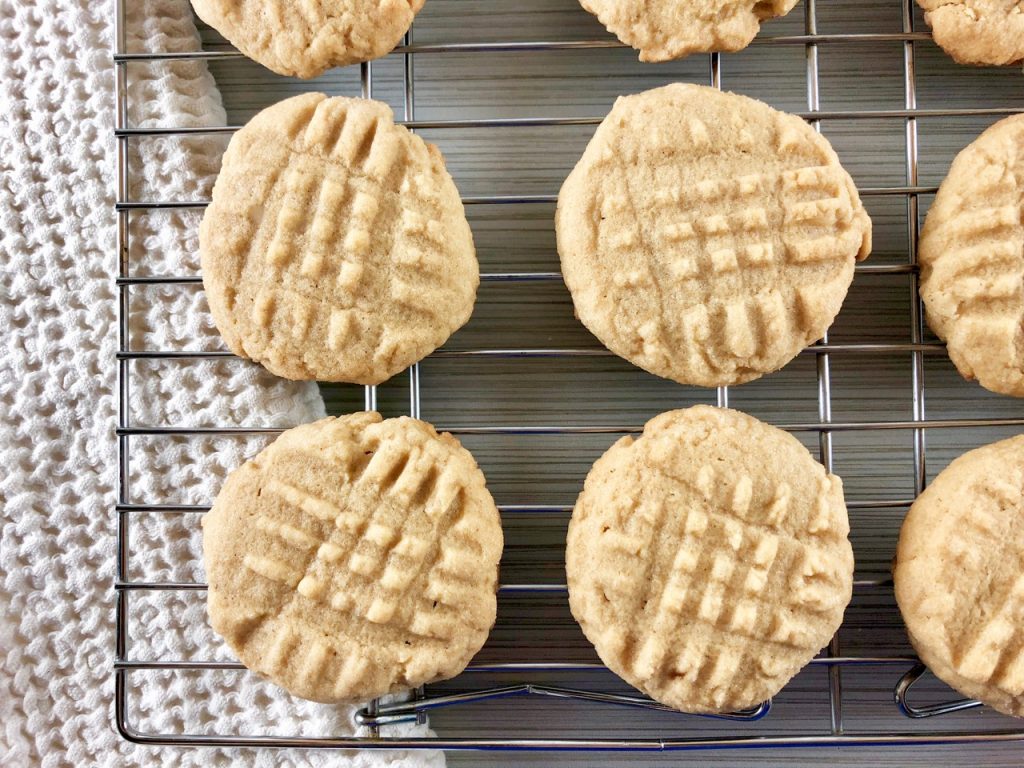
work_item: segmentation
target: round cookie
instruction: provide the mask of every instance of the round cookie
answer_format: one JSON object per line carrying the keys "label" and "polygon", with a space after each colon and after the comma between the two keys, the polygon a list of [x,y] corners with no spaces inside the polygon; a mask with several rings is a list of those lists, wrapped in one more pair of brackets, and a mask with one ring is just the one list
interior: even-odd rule
{"label": "round cookie", "polygon": [[782,367],[810,343],[821,337],[836,317],[853,277],[855,261],[868,256],[872,226],[851,180],[826,139],[798,117],[779,112],[758,101],[703,86],[676,84],[618,99],[560,191],[556,216],[557,241],[564,279],[571,292],[578,317],[610,350],[652,373],[687,384],[715,386],[743,383]]}
{"label": "round cookie", "polygon": [[373,60],[390,52],[409,29],[424,0],[320,0],[314,3],[292,0],[192,0],[193,9],[203,21],[218,31],[246,56],[279,74],[309,78],[317,76],[332,67]]}
{"label": "round cookie", "polygon": [[737,51],[746,47],[758,33],[762,21],[786,15],[799,0],[663,0],[580,0],[582,6],[597,17],[620,41],[640,51],[640,61],[653,62],[677,59],[696,52],[723,51]]}
{"label": "round cookie", "polygon": [[495,620],[498,565],[503,539],[499,515],[473,457],[449,434],[438,434],[430,425],[407,417],[385,420],[373,412],[321,420],[289,430],[230,475],[202,524],[210,621],[246,667],[266,676],[295,695],[320,702],[361,701],[459,674],[485,641]]}
{"label": "round cookie", "polygon": [[1024,58],[1024,8],[1018,0],[916,0],[925,13],[925,19],[931,28],[933,40],[958,63],[972,65],[1004,65],[1019,62]]}
{"label": "round cookie", "polygon": [[920,290],[930,328],[947,343],[947,352],[963,377],[977,380],[985,389],[1004,394],[1024,397],[1024,287],[1024,227],[1021,222],[1024,191],[1024,114],[1004,119],[992,126],[957,155],[930,208],[921,235],[918,252],[921,274]]}
{"label": "round cookie", "polygon": [[206,295],[217,326],[232,353],[258,361],[275,374],[288,378],[377,384],[428,355],[470,318],[480,275],[470,230],[458,192],[437,148],[394,123],[389,107],[376,101],[308,94],[285,100],[260,112],[232,138],[200,229],[201,264]]}
{"label": "round cookie", "polygon": [[953,461],[915,501],[902,524],[894,568],[895,594],[911,640],[922,661],[941,679],[969,697],[978,699],[1002,713],[1024,717],[1024,470],[1024,435],[971,450]]}
{"label": "round cookie", "polygon": [[841,480],[824,469],[793,436],[736,411],[700,406],[660,414],[646,424],[641,438],[622,437],[593,465],[572,515],[565,554],[571,611],[606,666],[625,680],[661,703],[689,712],[725,712],[753,706],[776,694],[833,637],[852,592],[853,557]]}

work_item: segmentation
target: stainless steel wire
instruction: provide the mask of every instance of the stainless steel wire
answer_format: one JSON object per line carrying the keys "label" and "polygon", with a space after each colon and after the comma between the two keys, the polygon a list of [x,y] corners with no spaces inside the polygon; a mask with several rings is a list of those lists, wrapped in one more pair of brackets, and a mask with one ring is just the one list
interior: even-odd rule
{"label": "stainless steel wire", "polygon": [[[818,410],[818,419],[826,425],[832,422],[831,378],[830,355],[829,351],[820,351],[815,355]],[[820,111],[820,97],[818,43],[809,41],[805,46],[806,61],[807,108],[813,114]],[[832,734],[841,734],[843,730],[843,711],[841,681],[841,666],[831,665],[828,672],[829,714]],[[827,471],[833,472],[833,448],[832,433],[830,429],[822,429],[819,433],[819,459]],[[812,39],[817,34],[817,9],[816,0],[806,0],[804,7],[805,33]],[[838,657],[840,653],[840,641],[838,631],[831,639],[825,651],[828,657]],[[810,124],[820,133],[821,127],[819,119],[811,119]],[[821,339],[822,345],[828,345],[828,332]]]}
{"label": "stainless steel wire", "polygon": [[[368,729],[367,737],[315,738],[286,735],[151,733],[139,730],[129,706],[127,675],[144,670],[238,670],[244,667],[230,661],[131,658],[127,635],[132,593],[206,589],[203,583],[130,580],[130,519],[144,513],[197,515],[210,508],[202,504],[133,503],[129,485],[131,442],[135,437],[276,434],[282,430],[262,427],[198,427],[131,424],[130,414],[132,364],[155,360],[189,361],[234,356],[224,351],[134,349],[128,326],[132,287],[150,285],[185,285],[201,283],[200,275],[140,276],[130,274],[128,216],[134,211],[203,208],[208,200],[130,200],[128,143],[141,138],[234,132],[238,126],[215,128],[136,128],[128,124],[128,66],[175,60],[213,60],[239,57],[236,51],[127,52],[125,29],[125,0],[114,0],[114,28],[116,83],[115,137],[117,164],[117,218],[118,372],[118,464],[116,580],[115,719],[121,735],[137,743],[167,745],[337,748],[552,749],[657,751],[741,747],[933,744],[1024,740],[1024,731],[914,731],[895,726],[884,733],[851,733],[844,724],[842,669],[869,666],[907,668],[893,690],[894,709],[915,721],[980,706],[966,699],[920,706],[909,703],[908,694],[926,672],[914,657],[902,655],[843,656],[837,636],[813,665],[827,668],[829,727],[827,731],[772,735],[744,732],[743,723],[769,717],[770,701],[754,709],[722,716],[736,723],[734,731],[698,738],[656,738],[612,735],[602,738],[507,738],[498,733],[477,738],[388,737],[387,724],[426,717],[428,710],[527,696],[583,701],[650,710],[667,709],[644,697],[519,681],[498,687],[473,687],[473,678],[485,674],[585,673],[604,669],[600,664],[532,661],[469,665],[463,676],[469,691],[434,695],[429,688],[416,690],[408,703],[369,703],[357,717]],[[803,35],[763,36],[753,44],[803,46],[806,58],[807,111],[802,115],[820,130],[823,120],[900,119],[906,124],[905,184],[861,189],[863,196],[903,196],[906,201],[908,263],[858,266],[858,274],[907,274],[911,285],[909,343],[835,343],[826,338],[804,350],[816,360],[817,421],[778,425],[790,431],[818,433],[819,459],[828,470],[833,466],[833,435],[841,431],[909,430],[914,440],[914,494],[925,488],[926,430],[1024,425],[1024,418],[927,419],[925,409],[924,356],[945,352],[942,344],[925,343],[917,273],[918,198],[937,189],[919,184],[917,120],[922,117],[1002,116],[1024,111],[1016,107],[918,109],[914,44],[930,36],[914,30],[911,0],[902,0],[902,31],[895,34],[819,34],[816,0],[805,0]],[[819,46],[871,42],[903,43],[904,107],[900,109],[829,111],[819,109]],[[833,420],[831,360],[833,355],[909,355],[912,367],[911,418],[880,421]],[[597,125],[600,116],[454,120],[417,120],[415,55],[607,49],[622,45],[612,40],[417,44],[412,29],[392,54],[402,59],[403,124],[413,130],[434,129]],[[617,434],[640,431],[640,425],[500,425],[441,426],[458,435],[503,434],[526,435]],[[611,354],[603,349],[443,349],[437,357],[589,357]],[[556,195],[467,195],[464,204],[551,204]],[[565,584],[506,584],[500,586],[499,595],[564,596]],[[553,272],[506,272],[481,275],[484,282],[557,281],[561,275]],[[570,505],[501,505],[502,516],[569,514]],[[409,369],[408,413],[418,418],[422,404],[420,365]],[[905,509],[914,499],[879,498],[850,501],[850,509]],[[709,55],[710,85],[722,88],[722,56]],[[359,73],[363,96],[373,96],[373,65],[363,64]],[[888,579],[861,579],[854,590],[884,589],[892,585]],[[377,408],[377,387],[364,388],[364,408]],[[731,393],[723,386],[715,394],[717,405],[728,406]]]}

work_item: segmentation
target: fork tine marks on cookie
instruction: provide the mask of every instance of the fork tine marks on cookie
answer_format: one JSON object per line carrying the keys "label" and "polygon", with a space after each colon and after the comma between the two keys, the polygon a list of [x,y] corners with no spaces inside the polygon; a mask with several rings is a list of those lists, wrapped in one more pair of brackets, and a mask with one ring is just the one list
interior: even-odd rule
{"label": "fork tine marks on cookie", "polygon": [[375,413],[361,413],[340,419],[328,419],[286,431],[254,460],[230,477],[203,524],[211,618],[243,662],[298,694],[322,701],[365,699],[459,672],[482,645],[495,618],[498,562],[502,546],[500,518],[475,462],[451,436],[441,436],[425,423],[406,418],[384,421]]}
{"label": "fork tine marks on cookie", "polygon": [[[841,488],[792,436],[728,409],[699,406],[654,417],[637,440],[616,442],[591,470],[570,522],[566,555],[570,607],[605,664],[657,700],[686,711],[715,712],[753,706],[770,697],[822,648],[839,624],[852,590],[852,551],[848,542]],[[658,501],[670,511],[664,518],[644,510]],[[772,660],[765,670],[750,663],[763,658]],[[642,493],[632,486],[637,476],[643,477]]]}
{"label": "fork tine marks on cookie", "polygon": [[[480,276],[473,239],[457,189],[442,162],[418,136],[395,124],[388,105],[367,100],[309,94],[286,100],[259,113],[233,136],[199,232],[203,279],[215,322],[234,353],[259,361],[274,374],[292,379],[378,384],[433,351],[470,317]],[[416,234],[405,232],[410,215],[422,226]],[[242,211],[236,201],[247,201]]]}
{"label": "fork tine marks on cookie", "polygon": [[[675,84],[618,100],[563,186],[556,211],[556,230],[563,273],[580,320],[611,350],[651,372],[689,385],[720,386],[743,383],[782,367],[812,341],[821,337],[834,319],[853,278],[855,261],[867,255],[871,226],[852,181],[825,140],[800,119],[739,96],[700,86]],[[815,302],[805,302],[803,312],[788,312],[808,285],[816,285]],[[746,147],[742,154],[702,149],[702,145]],[[762,315],[765,302],[774,327],[769,333]],[[679,141],[679,131],[689,131],[694,142]]]}

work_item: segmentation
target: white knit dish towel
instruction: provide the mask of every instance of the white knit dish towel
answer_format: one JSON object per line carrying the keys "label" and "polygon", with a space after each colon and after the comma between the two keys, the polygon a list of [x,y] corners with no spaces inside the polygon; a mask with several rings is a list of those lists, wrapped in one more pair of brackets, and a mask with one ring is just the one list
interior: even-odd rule
{"label": "white knit dish towel", "polygon": [[[117,337],[116,306],[114,88],[111,3],[94,0],[0,0],[0,110],[0,164],[2,168],[0,325],[5,337],[0,367],[0,525],[0,767],[38,766],[443,766],[439,752],[399,752],[196,749],[135,746],[120,739],[113,726],[114,599],[117,461],[114,435]],[[131,724],[142,732],[338,736],[357,734],[352,707],[306,703],[245,671],[147,671],[129,675]],[[138,361],[131,364],[131,423],[136,426],[291,426],[321,417],[325,409],[315,384],[282,381],[246,361]],[[132,437],[130,502],[209,504],[227,473],[264,444],[267,439]],[[232,658],[208,627],[202,592],[131,593],[128,656],[134,660]],[[131,66],[129,124],[134,127],[223,125],[226,119],[218,91],[204,64],[185,61]],[[215,136],[132,141],[132,200],[207,198],[226,142]],[[222,349],[198,285],[132,287],[131,337],[135,349]],[[198,514],[139,513],[131,515],[131,580],[203,581]],[[130,238],[133,275],[173,275],[198,273],[197,210],[132,215]],[[129,51],[186,51],[200,46],[187,0],[128,0]],[[388,735],[427,735],[425,727],[386,728]]]}

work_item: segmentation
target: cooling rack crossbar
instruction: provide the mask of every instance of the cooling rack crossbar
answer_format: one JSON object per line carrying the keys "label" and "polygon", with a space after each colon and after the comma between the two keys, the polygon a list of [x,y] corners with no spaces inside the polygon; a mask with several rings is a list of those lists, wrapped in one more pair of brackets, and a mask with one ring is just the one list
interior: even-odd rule
{"label": "cooling rack crossbar", "polygon": [[[607,671],[607,666],[595,663],[542,662],[512,662],[489,664],[470,664],[462,674],[485,673],[562,672],[568,673],[588,671]],[[199,660],[176,660],[162,661],[126,660],[114,662],[114,669],[148,669],[152,670],[179,669],[245,670],[244,665],[231,661]],[[809,663],[816,666],[847,665],[895,665],[920,667],[918,658],[910,656],[881,656],[877,657],[820,657],[814,659]]]}
{"label": "cooling rack crossbar", "polygon": [[[985,116],[1003,117],[1024,112],[1024,107],[997,107],[993,108],[925,109],[910,108],[898,109],[803,112],[797,111],[793,113],[807,120],[826,120],[831,121],[924,118],[981,117]],[[413,130],[527,128],[541,128],[565,126],[595,126],[601,122],[602,116],[587,117],[533,117],[445,120],[395,121]],[[115,137],[122,139],[227,134],[238,132],[240,125],[225,126],[126,128],[115,130]]]}
{"label": "cooling rack crossbar", "polygon": [[[824,433],[858,431],[946,429],[985,427],[1015,427],[1024,426],[1024,417],[1017,418],[902,420],[867,422],[849,422],[827,421],[811,423],[777,424],[779,428],[791,432],[815,432]],[[601,426],[451,426],[440,424],[437,428],[455,435],[566,435],[593,434],[637,434],[643,431],[643,425]],[[116,429],[116,435],[123,436],[251,435],[262,434],[274,435],[282,433],[283,428],[267,427],[132,427]]]}
{"label": "cooling rack crossbar", "polygon": [[[202,275],[163,276],[154,275],[119,278],[115,281],[117,286],[180,285],[191,285],[202,284]],[[480,282],[560,282],[563,276],[558,272],[507,272],[497,273],[493,272],[480,274]],[[870,275],[905,275],[917,273],[918,269],[917,265],[907,264],[879,265],[862,264],[855,268],[855,273]]]}
{"label": "cooling rack crossbar", "polygon": [[[392,55],[403,55],[429,53],[484,53],[533,52],[549,50],[579,50],[625,48],[623,44],[614,39],[592,40],[481,42],[437,44],[400,45],[393,48]],[[822,43],[848,43],[897,42],[932,39],[927,33],[862,33],[858,34],[827,34],[772,36],[762,36],[755,39],[752,45],[802,45]],[[118,64],[192,60],[206,60],[232,58],[241,58],[242,54],[236,50],[212,50],[208,51],[173,52],[139,52],[114,54],[114,62]]]}
{"label": "cooling rack crossbar", "polygon": [[[206,583],[196,582],[166,581],[161,582],[151,581],[119,581],[114,584],[115,591],[138,591],[157,592],[180,591],[205,591],[207,587]],[[539,584],[500,584],[497,591],[499,595],[556,595],[563,596],[567,594],[566,584]],[[873,588],[891,586],[891,580],[886,578],[854,580],[854,589]]]}
{"label": "cooling rack crossbar", "polygon": [[[128,233],[132,219],[155,211],[202,210],[208,199],[133,199],[129,148],[148,139],[233,134],[239,126],[184,127],[171,124],[143,128],[129,123],[129,80],[136,69],[180,61],[224,62],[242,57],[235,49],[181,52],[127,51],[124,8],[129,0],[114,0],[115,34],[117,197],[113,213],[117,217],[118,385],[118,494],[114,512],[117,528],[115,687],[115,724],[126,740],[153,745],[396,749],[646,751],[813,746],[884,746],[1024,741],[1023,730],[917,730],[914,722],[978,707],[979,703],[963,699],[913,704],[908,695],[927,673],[915,656],[883,653],[844,653],[836,639],[811,663],[827,686],[827,727],[808,726],[799,733],[766,731],[777,720],[768,703],[731,716],[730,730],[694,738],[677,736],[672,724],[658,737],[640,736],[631,728],[599,737],[530,737],[489,732],[479,737],[396,738],[389,733],[388,724],[416,720],[449,707],[506,706],[506,702],[548,701],[547,706],[621,706],[620,723],[666,708],[643,697],[587,688],[579,681],[610,673],[599,663],[542,661],[516,655],[511,661],[477,661],[443,689],[414,690],[409,701],[390,704],[371,702],[357,715],[369,735],[343,738],[147,731],[137,727],[143,717],[132,708],[131,681],[148,673],[244,674],[244,667],[232,660],[133,657],[129,641],[132,604],[155,592],[203,593],[202,582],[137,580],[131,577],[131,529],[149,515],[180,515],[190,524],[210,508],[208,504],[134,501],[131,484],[132,441],[173,437],[275,435],[281,430],[257,427],[142,425],[131,422],[133,383],[147,373],[146,361],[238,360],[226,350],[134,349],[128,321],[133,297],[154,286],[202,286],[200,274],[134,274]],[[909,293],[909,332],[901,342],[823,339],[802,351],[814,360],[817,412],[813,420],[777,425],[816,437],[820,462],[831,469],[837,451],[832,438],[839,433],[880,434],[900,431],[913,439],[913,494],[869,494],[848,500],[848,509],[900,514],[926,486],[926,435],[937,431],[1024,426],[1024,417],[929,418],[925,408],[925,359],[946,354],[944,346],[925,337],[916,252],[920,202],[938,190],[919,174],[919,126],[960,118],[996,118],[1024,112],[1018,103],[921,108],[917,96],[917,50],[931,35],[914,27],[913,0],[900,0],[902,16],[898,29],[872,33],[821,32],[816,0],[804,0],[802,34],[762,34],[753,44],[756,49],[803,49],[806,108],[798,113],[814,127],[861,124],[870,120],[896,121],[905,131],[904,177],[876,186],[859,186],[861,196],[905,207],[906,258],[898,264],[858,264],[856,277],[899,276]],[[425,119],[416,115],[417,57],[513,57],[560,51],[574,61],[624,46],[614,39],[529,39],[507,42],[416,42],[412,30],[386,59],[401,64],[402,103],[398,122],[415,131],[506,131],[549,129],[544,135],[562,135],[564,129],[593,130],[604,114],[555,114],[477,118]],[[833,366],[854,356],[904,355],[910,366],[909,409],[900,411],[901,418],[837,420],[834,411]],[[841,56],[867,45],[902,54],[903,102],[822,110],[821,50]],[[849,729],[845,676],[874,666],[884,674],[893,694],[877,706],[908,718],[880,733]],[[641,430],[624,419],[621,425],[439,423],[457,435],[540,436],[620,435]],[[600,358],[611,355],[603,348],[487,347],[439,350],[432,358],[498,363],[502,360]],[[558,198],[546,184],[538,194],[511,194],[491,188],[462,198],[466,206],[552,206]],[[530,604],[566,602],[565,583],[501,584],[499,601]],[[501,504],[505,525],[564,519],[572,512],[571,504]],[[505,269],[480,275],[484,284],[516,284],[559,283],[559,272]],[[882,575],[855,581],[855,595],[891,601],[892,579]],[[420,366],[408,371],[408,414],[420,416],[422,401]],[[720,88],[728,78],[728,57],[709,55],[709,84]],[[374,77],[371,65],[360,66],[362,96],[373,96]],[[364,407],[377,408],[377,387],[364,388]],[[721,387],[713,397],[719,405],[729,405],[731,392]],[[656,714],[683,724],[695,716]]]}
{"label": "cooling rack crossbar", "polygon": [[[473,349],[461,350],[441,349],[432,354],[431,359],[439,359],[463,357],[522,357],[526,358],[593,357],[607,357],[613,354],[606,348],[590,348],[530,349],[526,348],[494,349]],[[802,350],[802,354],[816,355],[826,353],[888,354],[892,353],[915,352],[940,354],[945,352],[945,345],[937,343],[837,343],[817,343]],[[117,352],[117,360],[196,360],[226,358],[242,359],[227,350],[133,350]]]}
{"label": "cooling rack crossbar", "polygon": [[[116,203],[116,211],[134,211],[192,209],[202,209],[208,207],[210,202],[208,199],[194,200],[130,200]],[[464,205],[511,205],[534,204],[552,204],[557,202],[557,194],[536,194],[534,195],[482,195],[461,197]],[[894,196],[916,194],[930,194],[937,191],[938,186],[886,186],[884,187],[859,187],[858,191],[861,196]]]}
{"label": "cooling rack crossbar", "polygon": [[[115,509],[118,513],[127,515],[156,513],[167,514],[203,514],[212,507],[208,504],[168,504],[120,503],[115,505]],[[574,508],[570,505],[547,504],[525,504],[511,505],[499,504],[498,508],[501,515],[534,514],[548,515],[555,514],[569,514]],[[913,503],[913,499],[847,499],[846,503],[847,509],[870,509],[907,508]]]}

